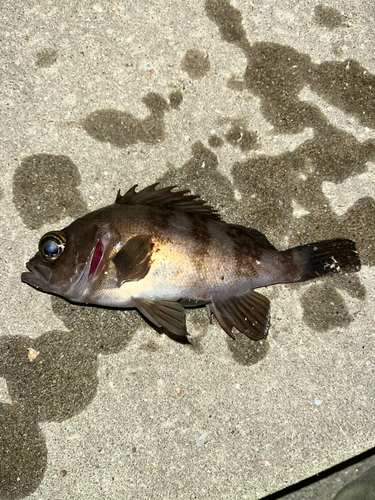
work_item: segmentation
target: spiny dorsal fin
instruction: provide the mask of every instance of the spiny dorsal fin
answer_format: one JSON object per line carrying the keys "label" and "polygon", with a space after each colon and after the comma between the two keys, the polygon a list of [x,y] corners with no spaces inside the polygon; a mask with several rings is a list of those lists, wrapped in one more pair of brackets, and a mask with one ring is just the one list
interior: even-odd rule
{"label": "spiny dorsal fin", "polygon": [[183,190],[174,192],[171,190],[178,186],[171,186],[156,190],[155,187],[160,183],[155,183],[138,192],[135,190],[138,185],[136,184],[123,195],[121,195],[119,190],[116,198],[115,203],[120,204],[128,204],[132,205],[137,204],[162,206],[166,208],[172,208],[177,210],[184,211],[197,215],[213,219],[220,220],[219,214],[209,205],[204,201],[200,199],[198,195],[187,194],[191,190]]}

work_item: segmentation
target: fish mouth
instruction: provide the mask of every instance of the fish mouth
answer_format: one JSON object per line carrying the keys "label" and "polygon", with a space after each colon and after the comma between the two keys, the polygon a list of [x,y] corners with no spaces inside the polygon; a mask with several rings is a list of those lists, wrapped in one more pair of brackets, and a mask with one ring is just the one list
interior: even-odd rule
{"label": "fish mouth", "polygon": [[48,292],[53,292],[48,282],[50,274],[50,270],[47,268],[41,268],[40,266],[36,267],[30,260],[26,265],[29,272],[23,272],[21,275],[21,281],[37,289]]}

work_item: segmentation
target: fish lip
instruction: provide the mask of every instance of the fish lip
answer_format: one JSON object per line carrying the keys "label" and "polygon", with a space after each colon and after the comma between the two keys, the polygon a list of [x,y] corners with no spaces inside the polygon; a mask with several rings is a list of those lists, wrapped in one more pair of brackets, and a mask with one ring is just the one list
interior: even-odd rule
{"label": "fish lip", "polygon": [[[40,268],[36,266],[30,261],[25,265],[29,271],[21,273],[21,281],[37,289],[40,289],[44,291],[50,291],[51,289],[49,285],[48,280]],[[50,270],[46,269],[47,273]]]}
{"label": "fish lip", "polygon": [[21,275],[21,281],[37,289],[43,289],[44,291],[46,283],[42,282],[42,280],[32,272],[23,272]]}
{"label": "fish lip", "polygon": [[29,279],[33,277],[34,275],[35,274],[29,271],[27,272],[23,272],[21,275],[21,281],[28,284],[29,283]]}
{"label": "fish lip", "polygon": [[21,281],[24,283],[32,285],[33,286],[37,286],[33,284],[32,283],[34,277],[35,279],[35,277],[34,273],[30,272],[23,272],[21,275]]}

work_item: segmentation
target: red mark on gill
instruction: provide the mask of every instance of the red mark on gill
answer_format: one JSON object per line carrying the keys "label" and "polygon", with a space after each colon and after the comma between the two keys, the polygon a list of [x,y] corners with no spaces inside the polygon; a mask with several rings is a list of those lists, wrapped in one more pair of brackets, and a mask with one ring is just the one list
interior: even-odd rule
{"label": "red mark on gill", "polygon": [[102,262],[101,263],[104,252],[104,246],[102,240],[101,238],[97,243],[91,262],[90,270],[88,278],[88,283],[91,283],[92,281],[100,271],[103,266],[104,262]]}

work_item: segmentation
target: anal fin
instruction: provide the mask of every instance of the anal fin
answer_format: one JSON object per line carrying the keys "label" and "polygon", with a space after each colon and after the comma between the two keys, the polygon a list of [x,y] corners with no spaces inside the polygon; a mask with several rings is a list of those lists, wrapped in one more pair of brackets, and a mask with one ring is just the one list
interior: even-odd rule
{"label": "anal fin", "polygon": [[207,306],[214,315],[223,329],[233,338],[232,327],[236,328],[250,338],[256,340],[263,338],[267,335],[270,322],[270,304],[268,299],[264,296],[252,290],[248,293],[240,296],[231,297],[224,300],[215,300]]}
{"label": "anal fin", "polygon": [[184,336],[188,335],[186,328],[185,312],[183,306],[176,301],[166,300],[157,300],[155,301],[138,299],[134,299],[135,306],[146,318],[156,326],[165,328],[174,335]]}

